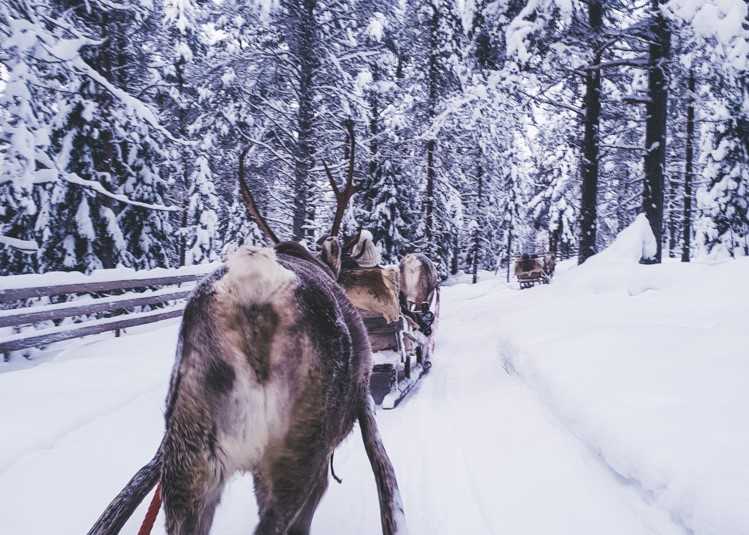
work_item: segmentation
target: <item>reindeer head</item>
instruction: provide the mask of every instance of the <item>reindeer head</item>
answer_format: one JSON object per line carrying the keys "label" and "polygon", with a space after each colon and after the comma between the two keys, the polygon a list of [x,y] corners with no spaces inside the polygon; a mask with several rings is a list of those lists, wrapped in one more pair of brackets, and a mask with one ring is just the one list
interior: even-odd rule
{"label": "reindeer head", "polygon": [[337,237],[331,236],[326,236],[319,242],[320,248],[320,258],[333,272],[337,279],[341,271],[342,259],[342,250],[340,241]]}
{"label": "reindeer head", "polygon": [[[355,142],[353,121],[347,120],[345,124],[349,144],[348,149],[348,157],[347,174],[343,190],[339,187],[324,159],[323,166],[336,199],[336,209],[332,227],[330,232],[319,239],[317,243],[320,248],[319,260],[331,269],[336,279],[340,273],[341,268],[343,248],[338,237],[342,220],[351,198],[358,188],[354,185],[353,180],[355,161]],[[240,153],[239,170],[239,180],[241,195],[249,217],[254,220],[272,243],[277,246],[280,241],[258,209],[253,196],[245,180],[245,173],[244,160],[249,150],[247,147]]]}
{"label": "reindeer head", "polygon": [[352,234],[348,235],[344,235],[342,242],[342,253],[344,257],[350,254],[353,248],[359,240],[361,236],[362,228],[361,226]]}

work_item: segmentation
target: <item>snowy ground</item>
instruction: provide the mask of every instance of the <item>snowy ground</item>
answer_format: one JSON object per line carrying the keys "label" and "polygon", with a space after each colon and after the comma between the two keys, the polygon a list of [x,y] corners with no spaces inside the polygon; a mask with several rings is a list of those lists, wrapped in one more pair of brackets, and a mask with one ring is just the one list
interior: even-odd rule
{"label": "snowy ground", "polygon": [[[667,263],[661,266],[640,266],[619,256],[603,257],[586,267],[563,269],[551,286],[522,291],[507,287],[500,278],[487,278],[476,286],[457,284],[444,288],[438,351],[432,372],[398,410],[378,413],[384,441],[397,469],[412,534],[689,534],[749,534],[749,462],[749,429],[745,424],[749,397],[749,329],[749,259],[715,265]],[[177,329],[175,321],[133,335],[78,345],[37,367],[0,373],[3,438],[0,442],[0,534],[82,534],[131,475],[153,454],[162,433],[162,411]],[[313,533],[374,535],[380,533],[376,489],[357,431],[336,452],[336,469],[344,484],[332,484],[315,518]],[[249,478],[238,477],[228,486],[212,533],[246,535],[257,519]],[[144,513],[145,504],[122,533],[134,534]],[[161,515],[154,533],[164,533]]]}

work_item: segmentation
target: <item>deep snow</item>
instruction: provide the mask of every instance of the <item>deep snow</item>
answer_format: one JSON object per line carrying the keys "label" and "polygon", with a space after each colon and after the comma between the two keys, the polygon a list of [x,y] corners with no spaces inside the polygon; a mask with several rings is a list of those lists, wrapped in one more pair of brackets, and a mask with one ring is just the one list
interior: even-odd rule
{"label": "deep snow", "polygon": [[[397,469],[411,534],[685,534],[748,534],[749,432],[744,422],[749,399],[749,337],[746,320],[749,309],[749,258],[717,264],[641,266],[625,255],[609,255],[582,267],[562,266],[553,285],[520,292],[488,274],[478,285],[456,284],[444,288],[438,350],[432,370],[414,394],[396,410],[378,412],[383,439]],[[10,534],[84,534],[112,497],[155,450],[163,428],[163,406],[178,324],[173,321],[118,338],[74,345],[54,359],[34,368],[0,373],[3,437],[0,443],[0,532]],[[357,430],[336,452],[335,465],[343,484],[332,483],[313,524],[313,533],[374,535],[380,532],[375,486]],[[229,484],[212,532],[227,535],[250,533],[257,519],[250,478],[238,476]],[[145,512],[145,503],[122,533],[134,534]],[[164,534],[161,514],[154,533]]]}

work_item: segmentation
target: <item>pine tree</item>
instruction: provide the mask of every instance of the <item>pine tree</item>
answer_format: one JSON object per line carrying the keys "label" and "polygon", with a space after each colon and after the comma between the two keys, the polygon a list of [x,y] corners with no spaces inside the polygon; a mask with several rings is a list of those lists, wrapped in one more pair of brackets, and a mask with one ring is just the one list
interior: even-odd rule
{"label": "pine tree", "polygon": [[362,70],[357,80],[367,104],[366,154],[367,171],[361,180],[361,192],[356,195],[355,218],[372,232],[382,251],[384,260],[395,263],[407,253],[417,250],[423,230],[419,228],[421,201],[419,197],[423,178],[414,167],[421,156],[420,151],[412,140],[416,126],[408,117],[415,103],[412,94],[418,90],[407,73],[408,49],[404,40],[409,35],[411,22],[397,5],[388,2],[367,3],[369,22],[366,31],[367,46],[379,51]]}
{"label": "pine tree", "polygon": [[[37,206],[34,194],[34,182],[36,170],[36,153],[38,149],[45,150],[48,139],[36,118],[32,106],[32,96],[24,82],[24,78],[26,66],[21,63],[10,70],[8,83],[4,92],[0,94],[0,105],[7,114],[7,127],[4,132],[4,141],[7,147],[0,155],[0,237],[29,242],[35,246],[34,221],[37,214]],[[34,271],[35,255],[0,241],[0,275],[19,273]]]}
{"label": "pine tree", "polygon": [[478,281],[478,272],[481,262],[482,246],[486,229],[485,206],[486,191],[485,193],[486,184],[483,157],[483,150],[479,150],[477,155],[476,172],[476,190],[474,208],[474,216],[471,222],[471,226],[468,230],[472,242],[471,261],[471,267],[472,281],[475,285]]}
{"label": "pine tree", "polygon": [[366,228],[372,232],[375,242],[379,245],[382,255],[383,261],[387,263],[397,263],[407,246],[407,239],[404,235],[409,226],[409,213],[404,210],[404,201],[408,199],[408,194],[405,187],[399,187],[398,180],[401,176],[400,171],[393,163],[388,161],[383,164],[378,181],[371,185],[371,189],[374,193],[373,208],[367,219]]}
{"label": "pine tree", "polygon": [[502,232],[505,237],[504,250],[502,255],[502,259],[506,266],[506,280],[510,283],[510,272],[514,251],[518,249],[517,243],[522,233],[520,222],[521,216],[520,211],[521,201],[519,189],[519,179],[516,168],[513,167],[505,173],[504,182],[506,196],[500,208],[503,214]]}
{"label": "pine tree", "polygon": [[[164,0],[161,20],[155,25],[156,35],[151,38],[154,43],[153,48],[163,54],[164,68],[157,73],[158,78],[151,84],[156,88],[154,97],[164,111],[163,115],[173,129],[182,139],[199,138],[198,136],[191,136],[189,110],[199,107],[197,92],[193,83],[191,70],[199,63],[199,59],[203,60],[204,48],[200,43],[198,37],[200,20],[204,15],[205,5],[202,9],[192,0]],[[173,146],[168,157],[169,161],[175,162],[175,177],[176,197],[183,209],[172,217],[171,223],[181,228],[177,245],[179,265],[184,265],[186,260],[187,234],[183,229],[186,225],[189,185],[188,180],[192,170],[191,163],[197,158],[193,148],[182,146]],[[198,60],[197,54],[202,55]]]}
{"label": "pine tree", "polygon": [[546,236],[548,242],[538,245],[545,250],[548,246],[548,251],[555,256],[575,249],[578,211],[576,207],[579,194],[576,190],[576,182],[574,178],[576,174],[575,155],[567,144],[563,142],[565,125],[559,125],[561,128],[553,128],[547,133],[541,133],[540,145],[548,147],[551,143],[544,139],[547,135],[558,143],[554,149],[537,150],[534,167],[539,174],[535,177],[535,190],[527,205],[527,210],[531,223],[536,231]]}
{"label": "pine tree", "polygon": [[724,122],[717,124],[713,133],[712,149],[706,155],[703,174],[708,183],[705,189],[698,193],[698,203],[700,214],[698,230],[703,246],[708,253],[716,255],[749,256],[749,116],[742,104],[749,94],[745,84],[742,93],[743,99],[737,99],[728,106],[727,113],[729,118]]}
{"label": "pine tree", "polygon": [[[135,269],[150,269],[158,267],[169,267],[175,264],[175,247],[166,245],[173,243],[173,229],[168,212],[140,206],[126,205],[118,216],[133,264]],[[132,200],[152,205],[165,205],[170,183],[158,173],[152,164],[162,160],[164,156],[159,149],[157,141],[151,137],[148,128],[141,126],[141,138],[140,145],[132,148],[133,153],[129,159],[132,174],[123,185],[123,192]]]}
{"label": "pine tree", "polygon": [[42,24],[37,11],[13,4],[1,4],[0,9],[0,26],[3,30],[0,45],[3,55],[3,65],[0,69],[0,171],[0,275],[38,271],[39,267],[36,251],[39,237],[35,231],[35,221],[40,210],[45,208],[39,203],[46,198],[40,183],[54,179],[54,173],[50,173],[53,164],[49,157],[51,140],[49,124],[54,116],[55,89],[61,88],[66,78],[65,64],[53,57],[49,50],[55,50],[63,41],[56,28]]}
{"label": "pine tree", "polygon": [[434,123],[450,96],[457,93],[458,79],[454,69],[460,57],[461,22],[452,3],[437,0],[428,2],[406,2],[403,17],[403,23],[398,36],[399,47],[410,49],[409,62],[399,66],[406,105],[403,112],[408,118],[408,131],[401,136],[419,140],[420,144],[409,148],[409,157],[414,159],[408,171],[410,175],[409,181],[421,190],[421,211],[418,240],[415,246],[430,255],[443,277],[447,276],[458,236],[455,223],[456,211],[454,191],[448,171],[452,164],[451,138]]}
{"label": "pine tree", "polygon": [[189,201],[187,216],[187,245],[186,264],[189,265],[210,262],[216,259],[218,247],[217,239],[218,211],[219,204],[214,185],[211,170],[207,157],[201,154],[195,164],[195,170],[189,181],[190,189],[188,193]]}
{"label": "pine tree", "polygon": [[[41,254],[41,270],[76,270],[88,272],[98,269],[132,265],[132,261],[126,250],[123,233],[109,200],[96,197],[83,188],[62,181],[53,186],[49,218],[51,233],[45,241]],[[64,115],[64,121],[56,131],[53,138],[59,153],[58,161],[62,172],[70,174],[75,179],[81,179],[99,183],[109,190],[117,190],[121,184],[120,179],[125,173],[123,146],[114,142],[116,125],[104,121],[103,111],[112,106],[111,96],[92,82],[83,81],[80,86],[77,98],[73,99]],[[125,124],[119,124],[120,128],[126,128]]]}
{"label": "pine tree", "polygon": [[[88,47],[67,50],[76,77],[71,76],[63,99],[58,95],[59,120],[53,124],[51,151],[55,154],[54,166],[60,174],[50,193],[50,205],[45,216],[49,226],[40,255],[40,269],[74,269],[88,271],[104,267],[131,266],[136,262],[125,235],[136,236],[140,243],[133,246],[136,256],[142,256],[139,246],[145,243],[142,229],[123,229],[119,216],[128,201],[123,191],[143,193],[136,185],[140,179],[152,184],[161,160],[161,154],[156,147],[164,142],[151,110],[127,93],[142,67],[136,59],[140,53],[138,33],[147,12],[139,7],[110,11],[109,7],[97,2],[88,3],[55,1],[53,6],[85,35],[108,37]],[[152,224],[148,228],[160,227]]]}

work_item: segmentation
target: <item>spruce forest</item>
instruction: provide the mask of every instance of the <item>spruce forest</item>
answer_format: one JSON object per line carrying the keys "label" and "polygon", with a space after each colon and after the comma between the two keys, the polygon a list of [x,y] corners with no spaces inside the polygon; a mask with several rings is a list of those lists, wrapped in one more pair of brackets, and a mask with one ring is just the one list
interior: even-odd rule
{"label": "spruce forest", "polygon": [[336,200],[325,169],[340,182],[353,159],[356,191],[343,223],[343,233],[369,228],[389,264],[411,251],[423,251],[436,261],[441,275],[505,269],[513,255],[543,250],[581,262],[604,247],[641,212],[646,215],[659,245],[656,257],[749,256],[749,20],[744,0],[329,0],[1,0],[0,5],[0,275],[126,267],[142,269],[188,265],[218,260],[229,247],[263,242],[263,235],[247,216],[237,187],[240,166],[264,216],[282,237],[313,245],[332,221]]}
{"label": "spruce forest", "polygon": [[0,535],[181,535],[749,535],[749,425],[749,0],[0,0]]}

